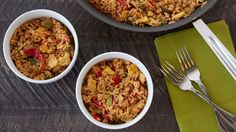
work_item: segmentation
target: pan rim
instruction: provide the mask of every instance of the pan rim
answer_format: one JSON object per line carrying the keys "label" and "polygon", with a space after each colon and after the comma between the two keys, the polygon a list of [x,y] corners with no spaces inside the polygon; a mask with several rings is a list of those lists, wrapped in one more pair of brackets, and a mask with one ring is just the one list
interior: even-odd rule
{"label": "pan rim", "polygon": [[115,27],[118,28],[130,31],[139,32],[157,32],[166,31],[180,27],[185,25],[195,20],[200,17],[204,14],[212,7],[213,7],[218,0],[208,0],[207,4],[204,7],[196,9],[191,15],[183,19],[177,21],[176,23],[163,25],[158,27],[140,27],[129,24],[118,22],[112,19],[112,18],[105,14],[100,12],[88,3],[87,0],[79,0],[78,3],[88,12],[96,18],[103,22]]}

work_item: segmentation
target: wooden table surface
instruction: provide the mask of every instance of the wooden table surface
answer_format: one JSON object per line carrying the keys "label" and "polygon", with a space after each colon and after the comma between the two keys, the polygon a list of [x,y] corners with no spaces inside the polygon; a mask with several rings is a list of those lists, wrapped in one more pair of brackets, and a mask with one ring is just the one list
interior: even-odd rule
{"label": "wooden table surface", "polygon": [[[98,127],[94,125],[87,120],[78,107],[75,96],[75,86],[77,77],[81,69],[90,59],[99,54],[110,51],[120,51],[128,53],[138,58],[146,65],[152,76],[154,84],[154,98],[151,107],[143,119],[136,124],[126,129],[120,130],[126,132],[130,131],[135,132],[143,131],[148,132],[158,131],[163,132],[178,132],[179,130],[174,114],[168,93],[163,77],[158,69],[159,63],[158,54],[157,56],[153,42],[154,38],[161,35],[191,27],[191,23],[185,26],[171,31],[159,33],[139,33],[122,30],[112,27],[96,19],[81,8],[76,0],[0,0],[0,42],[3,42],[3,38],[6,31],[11,22],[17,17],[23,13],[32,9],[45,8],[53,10],[62,14],[70,20],[74,26],[78,34],[80,45],[79,53],[77,61],[71,72],[65,77],[55,83],[40,85],[29,83],[17,77],[9,68],[5,62],[3,57],[2,46],[0,46],[1,53],[0,58],[0,131],[28,132],[37,131],[61,132],[76,131],[85,132],[110,131]],[[207,22],[211,22],[222,19],[226,19],[227,23],[229,24],[234,42],[236,43],[236,0],[219,0],[219,2],[208,12],[202,18]]]}

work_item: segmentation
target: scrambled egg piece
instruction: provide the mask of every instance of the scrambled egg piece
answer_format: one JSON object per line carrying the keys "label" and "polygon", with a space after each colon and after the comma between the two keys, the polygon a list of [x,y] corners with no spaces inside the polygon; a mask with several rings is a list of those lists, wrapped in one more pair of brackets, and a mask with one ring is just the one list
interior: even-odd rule
{"label": "scrambled egg piece", "polygon": [[138,69],[136,65],[135,64],[131,64],[128,68],[128,76],[132,76],[134,74],[138,72]]}
{"label": "scrambled egg piece", "polygon": [[47,60],[47,63],[50,68],[54,68],[58,63],[58,62],[55,56],[54,55],[50,55]]}
{"label": "scrambled egg piece", "polygon": [[97,84],[96,80],[93,79],[92,75],[90,75],[88,76],[87,85],[90,89],[91,88],[90,90],[92,91],[96,89],[96,82]]}
{"label": "scrambled egg piece", "polygon": [[106,67],[103,71],[104,74],[107,74],[114,75],[115,73],[110,67]]}
{"label": "scrambled egg piece", "polygon": [[58,60],[59,65],[65,66],[70,64],[70,54],[66,52],[65,53],[62,57],[57,58],[59,59]]}

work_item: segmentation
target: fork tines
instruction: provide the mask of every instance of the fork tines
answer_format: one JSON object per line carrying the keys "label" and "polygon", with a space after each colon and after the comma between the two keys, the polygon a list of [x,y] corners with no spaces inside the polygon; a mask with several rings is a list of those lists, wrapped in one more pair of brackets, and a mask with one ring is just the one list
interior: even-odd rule
{"label": "fork tines", "polygon": [[184,80],[185,76],[174,68],[174,66],[169,63],[170,62],[165,61],[162,66],[162,68],[160,68],[160,70],[173,84],[177,86]]}
{"label": "fork tines", "polygon": [[183,71],[187,71],[193,68],[194,66],[195,68],[195,64],[186,48],[187,47],[182,47],[184,48],[181,48],[177,50],[176,49],[176,54],[179,62]]}

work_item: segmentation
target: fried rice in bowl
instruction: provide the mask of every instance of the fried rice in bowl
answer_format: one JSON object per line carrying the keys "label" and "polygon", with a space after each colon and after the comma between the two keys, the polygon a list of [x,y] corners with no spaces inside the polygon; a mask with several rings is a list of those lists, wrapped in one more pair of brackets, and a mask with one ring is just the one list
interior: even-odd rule
{"label": "fried rice in bowl", "polygon": [[151,77],[148,71],[144,65],[140,61],[134,57],[128,54],[119,52],[108,52],[97,56],[92,59],[85,65],[81,71],[77,80],[76,87],[76,95],[77,101],[81,111],[86,117],[89,120],[96,125],[108,129],[122,129],[130,126],[138,122],[145,115],[149,108],[151,104],[153,96],[153,85]]}
{"label": "fried rice in bowl", "polygon": [[78,40],[77,35],[72,25],[65,17],[58,13],[50,10],[42,9],[38,9],[36,10],[28,11],[15,19],[9,27],[5,35],[3,45],[3,50],[5,59],[7,63],[10,68],[16,75],[25,80],[34,83],[48,83],[56,81],[60,79],[66,75],[72,68],[77,58],[78,50]]}

